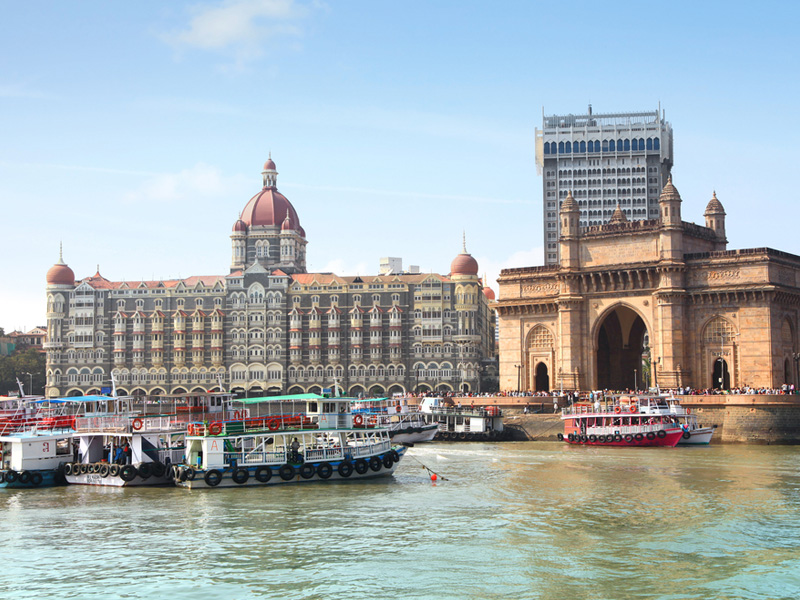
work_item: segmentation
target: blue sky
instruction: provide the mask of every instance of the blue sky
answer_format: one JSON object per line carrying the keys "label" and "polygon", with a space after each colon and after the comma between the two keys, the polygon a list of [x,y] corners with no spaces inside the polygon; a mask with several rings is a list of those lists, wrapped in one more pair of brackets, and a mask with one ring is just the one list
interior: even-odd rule
{"label": "blue sky", "polygon": [[501,267],[542,264],[541,183],[534,166],[534,133],[543,113],[581,113],[591,102],[595,112],[654,110],[660,101],[675,132],[673,180],[684,200],[683,219],[698,222],[714,189],[726,208],[729,248],[770,246],[800,255],[795,177],[798,154],[798,8],[792,3],[673,2],[667,5],[626,2],[417,2],[232,0],[200,2],[4,2],[0,31],[0,197],[4,225],[0,325],[7,330],[45,324],[44,276],[64,243],[64,258],[79,278],[93,274],[97,264],[108,279],[129,281],[228,273],[230,258],[230,229],[247,200],[261,188],[260,170],[270,150],[279,170],[278,186],[295,205],[308,236],[309,269],[346,275],[375,273],[381,256],[398,256],[426,271],[448,272],[466,230],[467,246],[493,285]]}

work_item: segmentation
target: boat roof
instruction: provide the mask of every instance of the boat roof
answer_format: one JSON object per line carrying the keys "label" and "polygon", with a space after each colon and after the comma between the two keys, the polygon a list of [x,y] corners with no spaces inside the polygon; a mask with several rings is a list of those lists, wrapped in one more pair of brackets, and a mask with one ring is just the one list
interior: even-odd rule
{"label": "boat roof", "polygon": [[48,431],[44,432],[36,430],[25,430],[0,436],[0,442],[7,443],[14,441],[19,441],[27,439],[50,439],[57,438],[62,439],[66,437],[73,437],[75,432],[71,430]]}
{"label": "boat roof", "polygon": [[252,404],[274,402],[290,402],[297,401],[320,400],[341,400],[341,398],[329,398],[313,393],[306,393],[300,394],[278,396],[272,396],[248,398],[233,399],[233,402],[239,402],[245,404]]}

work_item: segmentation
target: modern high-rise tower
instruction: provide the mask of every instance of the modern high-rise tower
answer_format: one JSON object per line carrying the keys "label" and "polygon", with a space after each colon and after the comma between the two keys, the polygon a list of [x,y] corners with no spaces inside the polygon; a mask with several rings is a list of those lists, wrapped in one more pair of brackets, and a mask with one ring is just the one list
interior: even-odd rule
{"label": "modern high-rise tower", "polygon": [[558,264],[559,214],[560,205],[571,191],[580,209],[580,227],[591,227],[608,223],[619,206],[616,219],[635,220],[657,219],[659,215],[658,204],[659,195],[671,172],[673,161],[673,144],[672,129],[661,108],[651,112],[593,114],[590,104],[586,115],[543,115],[543,130],[536,129],[536,156],[537,170],[543,177],[543,222],[546,265]]}

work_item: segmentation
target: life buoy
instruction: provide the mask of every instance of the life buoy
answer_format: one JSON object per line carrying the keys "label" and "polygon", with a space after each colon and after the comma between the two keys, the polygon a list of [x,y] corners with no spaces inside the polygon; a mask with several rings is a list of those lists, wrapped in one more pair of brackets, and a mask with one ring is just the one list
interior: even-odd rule
{"label": "life buoy", "polygon": [[135,418],[132,422],[132,426],[133,430],[138,431],[142,429],[143,425],[143,420],[140,418]]}
{"label": "life buoy", "polygon": [[691,410],[690,408],[686,408],[686,414],[691,414]]}
{"label": "life buoy", "polygon": [[214,422],[212,423],[211,423],[208,429],[210,435],[218,435],[223,432],[223,427],[222,423],[218,422]]}
{"label": "life buoy", "polygon": [[268,422],[268,428],[270,431],[274,431],[278,429],[280,425],[279,421],[277,419],[273,419]]}
{"label": "life buoy", "polygon": [[614,411],[617,415],[618,414],[621,412],[621,407],[617,405],[617,406],[614,407]]}
{"label": "life buoy", "polygon": [[354,425],[359,426],[363,425],[363,416],[359,414],[358,414],[353,417],[353,421]]}
{"label": "life buoy", "polygon": [[398,404],[396,407],[396,411],[397,413],[401,413],[402,412],[402,408],[401,405]]}
{"label": "life buoy", "polygon": [[637,413],[638,411],[638,405],[634,403],[629,406],[629,412],[632,413]]}
{"label": "life buoy", "polygon": [[234,420],[240,420],[242,419],[242,415],[240,411],[239,412],[238,410],[234,412]]}

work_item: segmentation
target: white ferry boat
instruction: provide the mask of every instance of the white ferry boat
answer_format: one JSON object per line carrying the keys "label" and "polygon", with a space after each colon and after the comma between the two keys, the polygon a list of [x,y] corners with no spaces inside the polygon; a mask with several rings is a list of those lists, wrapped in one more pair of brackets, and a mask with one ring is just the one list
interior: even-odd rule
{"label": "white ferry boat", "polygon": [[637,398],[640,412],[644,415],[662,415],[668,418],[674,423],[679,425],[683,431],[677,445],[709,445],[715,430],[714,426],[704,426],[698,423],[697,414],[693,413],[690,408],[682,406],[678,400],[672,396],[665,396],[641,396]]}
{"label": "white ferry boat", "polygon": [[418,410],[424,415],[427,422],[438,424],[438,433],[436,439],[448,441],[489,441],[506,439],[503,423],[503,417],[501,409],[496,406],[466,406],[454,405],[452,401],[437,397],[427,397],[422,399]]}
{"label": "white ferry boat", "polygon": [[412,444],[432,441],[438,432],[438,424],[427,422],[424,415],[414,406],[409,406],[407,400],[398,398],[377,398],[373,399],[351,399],[351,409],[354,414],[354,427],[385,428],[389,430],[390,439],[396,443]]}
{"label": "white ferry boat", "polygon": [[388,429],[355,427],[358,415],[350,413],[350,398],[326,398],[312,393],[292,396],[243,399],[242,403],[251,409],[252,415],[240,420],[192,424],[187,435],[184,462],[172,468],[176,485],[190,489],[267,485],[290,482],[347,480],[391,476],[405,452],[406,447],[391,444]]}
{"label": "white ferry boat", "polygon": [[33,429],[0,436],[0,487],[13,488],[31,488],[65,484],[63,466],[73,458],[73,432],[69,430],[56,430],[38,431]]}
{"label": "white ferry boat", "polygon": [[[70,484],[97,485],[118,487],[168,484],[172,481],[171,464],[183,460],[186,432],[193,419],[217,419],[226,414],[240,414],[231,410],[230,401],[233,395],[226,393],[204,393],[146,399],[136,398],[134,403],[119,406],[119,413],[81,417],[76,419],[74,437],[78,445],[78,458],[64,467],[66,481]],[[148,411],[166,411],[168,414],[148,414]]]}

